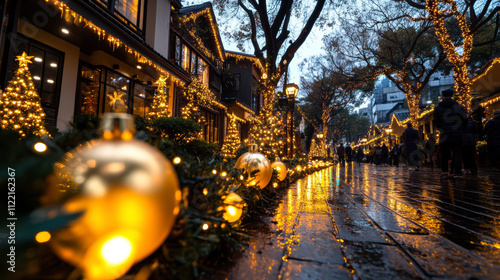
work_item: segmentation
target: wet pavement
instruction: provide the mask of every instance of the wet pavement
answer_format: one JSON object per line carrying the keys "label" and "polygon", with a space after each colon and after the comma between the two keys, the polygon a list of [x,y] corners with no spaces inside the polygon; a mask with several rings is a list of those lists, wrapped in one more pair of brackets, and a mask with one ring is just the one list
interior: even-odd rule
{"label": "wet pavement", "polygon": [[269,229],[253,233],[249,247],[224,279],[239,279],[500,279],[500,173],[479,171],[479,177],[466,177],[462,180],[439,180],[440,170],[425,168],[410,173],[405,167],[386,167],[364,164],[360,166],[351,163],[346,166],[337,165],[314,173],[299,181],[291,187],[273,217],[268,218]]}

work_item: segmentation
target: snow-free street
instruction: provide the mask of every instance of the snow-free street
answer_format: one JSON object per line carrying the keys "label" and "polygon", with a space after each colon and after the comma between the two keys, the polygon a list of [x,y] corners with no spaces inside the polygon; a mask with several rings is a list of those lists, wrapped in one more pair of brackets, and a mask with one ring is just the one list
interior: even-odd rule
{"label": "snow-free street", "polygon": [[478,177],[466,177],[462,180],[439,180],[440,170],[427,168],[411,173],[404,167],[386,167],[351,163],[344,167],[337,165],[312,174],[292,185],[273,218],[268,218],[269,229],[252,234],[250,246],[225,278],[232,279],[439,279],[500,279],[500,174],[481,170]]}

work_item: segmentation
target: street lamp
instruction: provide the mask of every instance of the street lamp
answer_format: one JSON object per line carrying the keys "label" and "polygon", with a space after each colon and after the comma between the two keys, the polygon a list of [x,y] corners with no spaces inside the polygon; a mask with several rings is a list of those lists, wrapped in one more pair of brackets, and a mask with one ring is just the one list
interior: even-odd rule
{"label": "street lamp", "polygon": [[286,137],[286,153],[288,158],[291,159],[293,158],[293,146],[294,130],[293,113],[294,109],[295,101],[299,88],[297,85],[292,83],[293,84],[285,84],[285,92],[288,99],[289,106],[288,107],[287,118]]}
{"label": "street lamp", "polygon": [[389,137],[388,136],[389,140],[389,144],[391,147],[392,143],[392,131],[394,131],[390,128],[387,128],[386,131],[388,133]]}

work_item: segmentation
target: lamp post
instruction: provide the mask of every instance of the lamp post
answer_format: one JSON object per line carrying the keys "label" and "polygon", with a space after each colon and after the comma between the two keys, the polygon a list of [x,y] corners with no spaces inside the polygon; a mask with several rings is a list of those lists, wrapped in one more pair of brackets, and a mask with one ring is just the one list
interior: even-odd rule
{"label": "lamp post", "polygon": [[297,95],[299,87],[295,84],[285,84],[285,92],[288,99],[287,121],[285,146],[286,148],[286,154],[289,159],[293,159],[293,148],[294,128],[293,115],[294,111],[295,99]]}
{"label": "lamp post", "polygon": [[389,137],[389,146],[392,146],[392,132],[393,130],[391,128],[387,128],[386,131],[388,133]]}
{"label": "lamp post", "polygon": [[316,136],[317,136],[318,140],[318,144],[321,150],[322,154],[321,156],[324,157],[325,155],[324,153],[323,155],[324,148],[323,141],[324,133],[323,135],[322,131],[319,131]]}

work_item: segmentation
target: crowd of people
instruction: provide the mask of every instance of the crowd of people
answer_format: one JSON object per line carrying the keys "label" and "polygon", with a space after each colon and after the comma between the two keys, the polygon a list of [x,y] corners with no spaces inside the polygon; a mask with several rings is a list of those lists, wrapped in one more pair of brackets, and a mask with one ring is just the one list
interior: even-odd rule
{"label": "crowd of people", "polygon": [[418,170],[422,163],[426,163],[433,167],[440,165],[442,179],[454,178],[459,180],[465,174],[477,175],[476,151],[477,139],[486,136],[491,168],[500,169],[500,110],[494,111],[494,117],[487,121],[483,128],[482,120],[484,116],[483,109],[479,106],[468,115],[465,109],[457,102],[453,98],[454,91],[450,89],[441,93],[442,100],[434,107],[434,124],[439,132],[439,142],[432,133],[419,149],[419,132],[413,126],[411,122],[407,122],[407,127],[403,134],[401,144],[394,144],[389,147],[384,143],[380,143],[372,147],[365,153],[360,145],[353,149],[348,143],[345,147],[342,142],[333,151],[340,164],[353,161],[358,163],[365,162],[383,166],[387,165],[398,166],[402,164],[406,166],[411,170]]}

